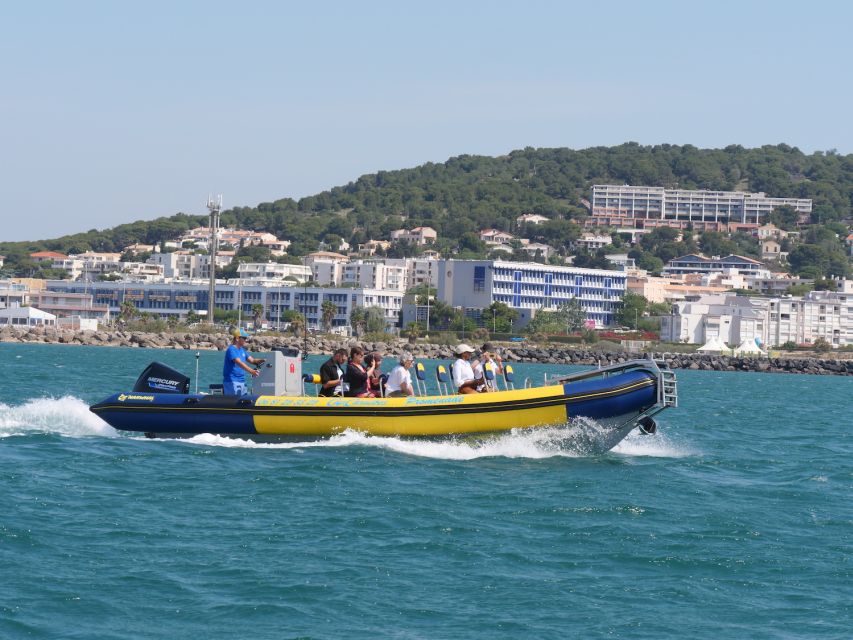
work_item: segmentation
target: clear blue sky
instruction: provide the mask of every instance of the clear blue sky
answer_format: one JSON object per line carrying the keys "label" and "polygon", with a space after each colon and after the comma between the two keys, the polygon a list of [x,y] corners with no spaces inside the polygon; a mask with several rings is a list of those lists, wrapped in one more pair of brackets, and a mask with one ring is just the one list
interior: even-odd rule
{"label": "clear blue sky", "polygon": [[846,2],[536,2],[251,2],[79,2],[5,2],[0,5],[0,240],[42,239],[182,212],[203,214],[208,193],[223,193],[226,208],[313,194],[375,171],[411,167],[465,153],[499,155],[525,146],[582,148],[626,142],[691,144],[701,147],[787,143],[809,152],[834,148],[843,154],[853,151],[851,62],[853,58],[853,4]]}

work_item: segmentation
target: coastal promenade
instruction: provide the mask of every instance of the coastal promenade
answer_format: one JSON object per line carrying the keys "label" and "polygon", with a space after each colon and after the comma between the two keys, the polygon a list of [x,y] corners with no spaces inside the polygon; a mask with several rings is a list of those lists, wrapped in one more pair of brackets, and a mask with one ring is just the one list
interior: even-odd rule
{"label": "coastal promenade", "polygon": [[[504,361],[543,364],[605,366],[651,355],[659,360],[664,360],[671,368],[714,371],[745,371],[823,375],[853,375],[853,353],[844,351],[825,359],[810,355],[786,355],[779,357],[753,357],[655,352],[642,353],[592,347],[568,348],[562,345],[542,345],[501,344]],[[38,327],[24,328],[3,327],[0,331],[0,342],[9,342],[195,350],[225,350],[230,342],[229,337],[223,333],[166,332],[150,333],[115,330],[77,331]],[[306,349],[309,354],[330,354],[337,348],[359,344],[369,351],[376,350],[393,358],[404,350],[412,353],[416,358],[447,360],[454,358],[452,345],[421,343],[413,344],[403,340],[392,342],[372,342],[341,338],[333,339],[310,337],[306,340],[295,336],[259,335],[252,338],[251,352],[264,352],[276,347],[289,346]]]}

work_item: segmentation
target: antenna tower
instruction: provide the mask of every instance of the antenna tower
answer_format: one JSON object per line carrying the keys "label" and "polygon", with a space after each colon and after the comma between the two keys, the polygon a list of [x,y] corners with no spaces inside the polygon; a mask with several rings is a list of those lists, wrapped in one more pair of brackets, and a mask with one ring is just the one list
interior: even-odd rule
{"label": "antenna tower", "polygon": [[212,328],[214,324],[215,294],[215,273],[216,255],[218,248],[220,213],[222,206],[222,194],[215,197],[209,196],[207,203],[207,207],[209,211],[209,229],[210,233],[209,248],[210,263],[209,268],[210,277],[209,288],[208,313],[208,322]]}

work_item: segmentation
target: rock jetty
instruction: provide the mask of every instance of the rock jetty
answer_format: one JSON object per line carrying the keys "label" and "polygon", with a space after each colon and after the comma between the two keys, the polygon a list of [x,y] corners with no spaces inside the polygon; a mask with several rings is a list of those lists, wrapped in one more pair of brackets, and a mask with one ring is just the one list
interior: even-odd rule
{"label": "rock jetty", "polygon": [[[502,353],[505,361],[530,363],[604,366],[650,356],[665,361],[672,369],[682,369],[716,371],[745,371],[823,375],[853,375],[853,354],[845,353],[846,359],[789,356],[775,357],[742,357],[656,352],[641,353],[622,351],[612,345],[607,348],[571,348],[553,345],[547,347],[528,345],[520,346],[514,343],[503,345]],[[225,333],[163,332],[149,333],[116,330],[76,331],[39,327],[7,327],[0,328],[0,342],[38,343],[120,347],[198,350],[225,350],[231,341]],[[393,358],[404,350],[409,351],[418,358],[449,359],[454,358],[452,345],[422,343],[412,344],[402,340],[393,342],[366,342],[347,338],[333,339],[310,337],[306,340],[292,336],[259,335],[252,338],[251,347],[252,352],[264,352],[276,347],[289,346],[306,349],[311,354],[331,354],[335,349],[359,344],[367,350],[376,350]]]}

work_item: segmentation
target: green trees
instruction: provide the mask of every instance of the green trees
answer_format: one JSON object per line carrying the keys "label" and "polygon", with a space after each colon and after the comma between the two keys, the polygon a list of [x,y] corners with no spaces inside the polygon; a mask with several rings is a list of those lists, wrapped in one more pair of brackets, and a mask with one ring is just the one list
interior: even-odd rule
{"label": "green trees", "polygon": [[334,318],[337,313],[337,305],[333,302],[329,300],[324,300],[321,305],[321,319],[325,332],[330,332]]}
{"label": "green trees", "polygon": [[[521,237],[545,242],[565,252],[580,232],[592,183],[651,185],[697,189],[741,189],[766,192],[769,196],[813,198],[813,222],[824,224],[850,218],[853,199],[853,156],[823,151],[807,155],[795,147],[779,145],[748,149],[734,144],[723,149],[699,149],[691,145],[643,145],[628,143],[619,146],[584,149],[520,149],[500,157],[464,155],[410,169],[379,172],[297,201],[285,198],[251,207],[235,207],[222,212],[222,225],[270,232],[292,243],[289,254],[297,256],[316,250],[321,241],[386,239],[394,226],[432,226],[439,234],[437,249],[446,252],[458,249],[466,256],[482,255],[485,249],[476,234],[480,229],[492,227],[515,232]],[[60,251],[118,251],[135,242],[155,244],[176,238],[183,230],[206,224],[207,217],[178,214],[149,221],[140,221],[101,231],[93,230],[34,243],[0,243],[0,251],[13,275],[24,276],[39,270],[28,258],[29,252],[44,249]],[[637,263],[654,271],[659,262],[697,250],[689,236],[679,241],[667,230],[657,230],[635,250]],[[529,212],[545,215],[550,221],[517,229],[516,217]],[[707,253],[750,253],[754,246],[736,239],[736,252],[716,242],[715,250],[702,249]],[[785,227],[796,223],[794,211],[779,207],[771,217]],[[261,249],[243,248],[241,259],[266,260]],[[394,255],[408,255],[414,248],[401,245],[393,249]],[[715,245],[711,236],[702,244]]]}
{"label": "green trees", "polygon": [[573,299],[554,310],[540,308],[526,328],[527,332],[531,334],[551,334],[575,332],[583,328],[587,315],[579,300]]}
{"label": "green trees", "polygon": [[626,292],[622,301],[622,306],[616,311],[616,320],[619,325],[629,327],[635,329],[639,329],[639,322],[646,310],[648,305],[648,301],[644,296],[630,292]]}

